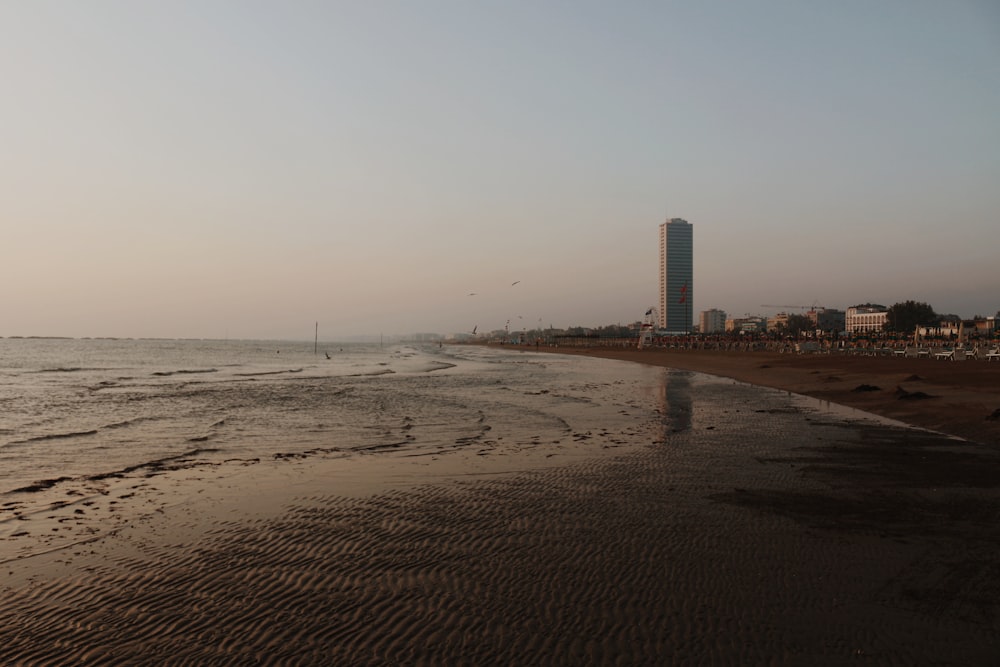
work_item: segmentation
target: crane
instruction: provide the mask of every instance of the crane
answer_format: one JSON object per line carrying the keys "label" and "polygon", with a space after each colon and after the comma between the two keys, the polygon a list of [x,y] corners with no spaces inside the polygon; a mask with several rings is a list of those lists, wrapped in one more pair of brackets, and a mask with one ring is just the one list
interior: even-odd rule
{"label": "crane", "polygon": [[808,310],[818,308],[822,309],[825,308],[821,305],[818,305],[818,302],[815,302],[811,305],[785,305],[763,304],[759,307],[766,308],[797,309]]}

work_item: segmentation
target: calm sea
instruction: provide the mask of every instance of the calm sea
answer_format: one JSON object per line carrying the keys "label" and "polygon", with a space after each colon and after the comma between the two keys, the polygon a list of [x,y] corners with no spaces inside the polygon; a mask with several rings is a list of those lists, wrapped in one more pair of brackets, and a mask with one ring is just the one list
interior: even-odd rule
{"label": "calm sea", "polygon": [[[327,344],[314,353],[312,342],[0,339],[0,564],[74,545],[107,533],[139,516],[149,516],[198,498],[173,495],[167,489],[185,488],[194,495],[210,488],[246,490],[262,483],[287,484],[293,492],[308,477],[322,494],[326,479],[309,477],[311,469],[336,470],[363,484],[380,471],[393,475],[393,458],[408,458],[411,483],[434,482],[433,475],[472,477],[569,463],[594,456],[628,455],[638,447],[665,446],[680,466],[725,467],[727,452],[738,450],[745,456],[773,456],[773,451],[823,440],[863,437],[842,425],[860,416],[803,403],[809,399],[701,374],[631,363],[505,347]],[[343,489],[344,480],[328,488]]]}
{"label": "calm sea", "polygon": [[0,339],[0,500],[84,480],[157,473],[196,461],[268,461],[286,457],[445,452],[457,449],[514,451],[583,442],[595,448],[618,444],[624,438],[646,442],[663,435],[661,410],[664,370],[614,362],[474,346],[325,344],[315,354],[313,343],[251,341]]}

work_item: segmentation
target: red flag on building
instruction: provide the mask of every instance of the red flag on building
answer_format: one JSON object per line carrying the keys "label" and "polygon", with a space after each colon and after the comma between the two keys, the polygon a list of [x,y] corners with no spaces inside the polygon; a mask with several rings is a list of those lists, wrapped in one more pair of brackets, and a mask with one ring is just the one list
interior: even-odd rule
{"label": "red flag on building", "polygon": [[685,283],[680,290],[681,294],[680,298],[678,303],[682,304],[686,302],[687,283]]}

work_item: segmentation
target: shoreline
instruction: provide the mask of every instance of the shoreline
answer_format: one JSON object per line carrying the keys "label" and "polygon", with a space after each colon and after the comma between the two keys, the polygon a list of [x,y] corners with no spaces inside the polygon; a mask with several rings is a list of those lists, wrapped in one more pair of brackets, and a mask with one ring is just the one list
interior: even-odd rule
{"label": "shoreline", "polygon": [[[979,361],[943,361],[923,359],[815,354],[789,354],[765,351],[732,351],[643,348],[589,347],[542,347],[538,352],[596,357],[711,374],[755,385],[788,391],[858,409],[912,425],[988,445],[1000,446],[1000,365]],[[523,352],[535,351],[534,347],[523,346]]]}

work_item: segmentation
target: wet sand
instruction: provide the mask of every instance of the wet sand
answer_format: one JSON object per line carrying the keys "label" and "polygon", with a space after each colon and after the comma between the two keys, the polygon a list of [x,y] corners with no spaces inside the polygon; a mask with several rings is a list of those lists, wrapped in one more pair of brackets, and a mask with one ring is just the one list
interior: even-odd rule
{"label": "wet sand", "polygon": [[[5,563],[0,571],[0,664],[256,664],[311,665],[571,664],[986,665],[1000,662],[1000,459],[997,448],[865,420],[852,423],[809,409],[786,395],[722,381],[704,385],[681,373],[664,389],[663,439],[565,465],[508,470],[457,466],[454,458],[293,462],[268,478],[261,467],[224,484],[202,473],[156,483],[179,499],[167,512],[139,516],[115,534],[40,557]],[[781,369],[780,360],[754,358],[745,372]],[[711,411],[699,412],[701,398],[718,402]]]}
{"label": "wet sand", "polygon": [[930,359],[813,354],[784,354],[772,352],[738,352],[650,348],[639,350],[633,348],[562,347],[548,348],[547,352],[593,356],[689,370],[737,379],[743,382],[785,390],[860,409],[918,426],[980,442],[1000,446],[1000,363],[975,360],[955,362]]}

